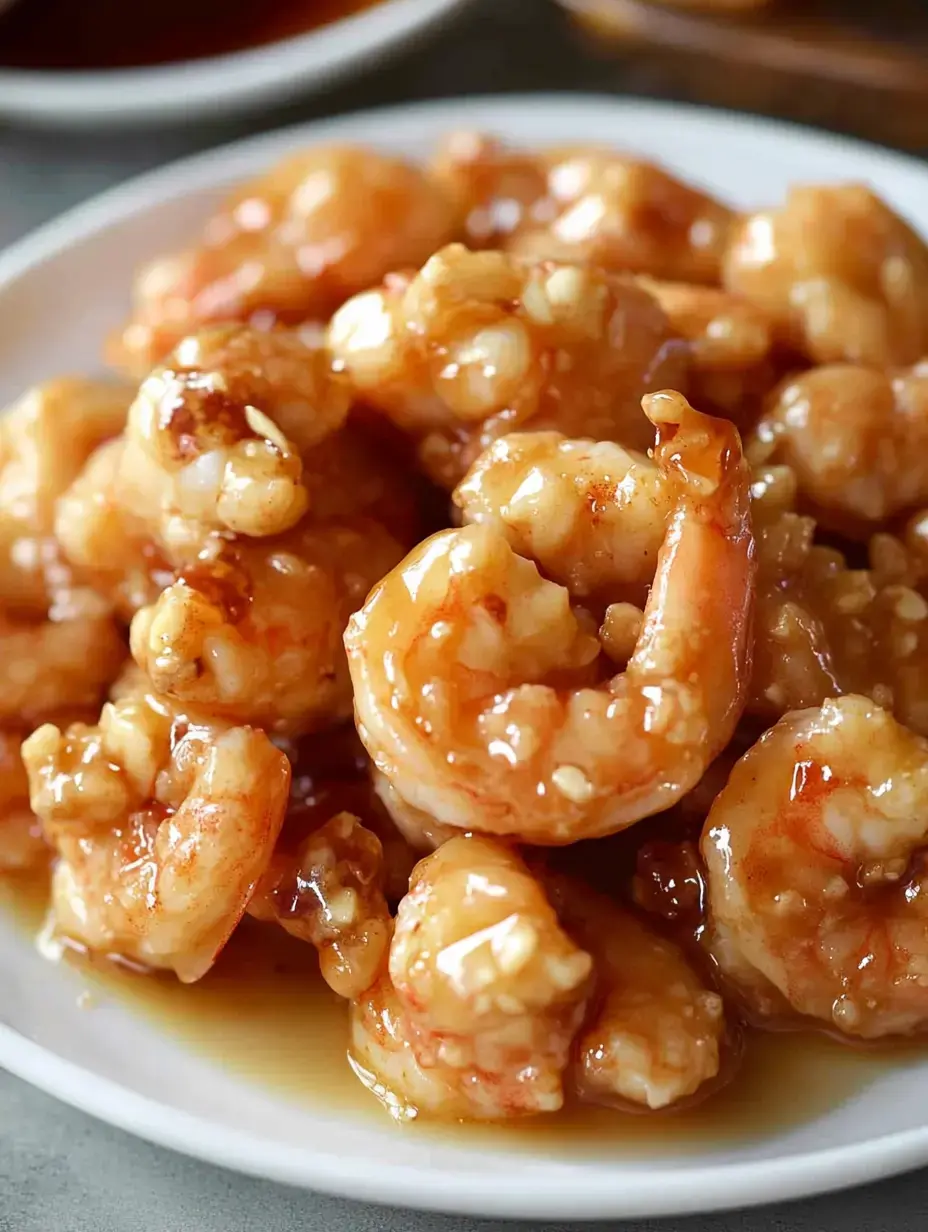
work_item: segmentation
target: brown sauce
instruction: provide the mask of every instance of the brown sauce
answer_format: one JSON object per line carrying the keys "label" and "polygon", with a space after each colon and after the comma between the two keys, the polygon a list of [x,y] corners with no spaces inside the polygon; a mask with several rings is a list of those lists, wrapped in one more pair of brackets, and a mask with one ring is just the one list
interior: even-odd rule
{"label": "brown sauce", "polygon": [[0,17],[0,66],[8,68],[74,70],[140,67],[199,59],[272,43],[330,23],[373,6],[378,0],[139,0],[128,6],[120,0],[17,0]]}
{"label": "brown sauce", "polygon": [[[347,1008],[322,983],[313,950],[276,929],[245,920],[210,974],[195,985],[183,986],[172,977],[140,973],[108,963],[69,957],[82,973],[90,1012],[105,999],[116,999],[239,1078],[261,1085],[288,1101],[339,1108],[353,1117],[385,1121],[387,1115],[353,1075],[347,1061]],[[747,1142],[817,1119],[914,1054],[915,1046],[855,1050],[816,1032],[753,1033],[747,1040],[742,1063],[732,1082],[706,1102],[671,1114],[634,1114],[586,1106],[573,1106],[554,1116],[500,1126],[414,1123],[395,1132],[426,1133],[447,1143],[566,1154],[639,1156],[704,1152],[708,1147]],[[0,913],[35,934],[46,910],[47,879],[41,877],[0,879]]]}

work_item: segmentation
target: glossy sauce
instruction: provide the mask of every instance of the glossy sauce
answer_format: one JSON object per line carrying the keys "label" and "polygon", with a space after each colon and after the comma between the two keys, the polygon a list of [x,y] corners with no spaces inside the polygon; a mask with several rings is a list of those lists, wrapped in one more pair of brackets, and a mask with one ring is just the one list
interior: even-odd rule
{"label": "glossy sauce", "polygon": [[137,0],[129,6],[120,0],[17,0],[0,17],[0,66],[27,69],[84,70],[139,67],[206,58],[280,41],[374,6],[379,0]]}
{"label": "glossy sauce", "polygon": [[[88,1014],[105,999],[115,998],[213,1062],[218,1060],[239,1078],[262,1085],[288,1101],[334,1105],[356,1117],[383,1121],[387,1115],[347,1066],[347,1008],[323,985],[312,948],[270,927],[246,919],[212,971],[196,985],[183,986],[172,977],[140,973],[105,962],[91,962],[76,955],[66,959],[82,972],[89,997]],[[447,1143],[578,1154],[637,1156],[704,1152],[710,1146],[740,1144],[814,1120],[864,1088],[889,1069],[913,1055],[914,1046],[855,1050],[817,1033],[756,1033],[749,1036],[741,1067],[729,1085],[705,1102],[675,1113],[635,1114],[587,1106],[573,1106],[556,1115],[502,1126],[414,1123],[395,1132],[426,1133]],[[46,878],[8,877],[0,880],[0,909],[34,934],[41,925],[46,905]]]}

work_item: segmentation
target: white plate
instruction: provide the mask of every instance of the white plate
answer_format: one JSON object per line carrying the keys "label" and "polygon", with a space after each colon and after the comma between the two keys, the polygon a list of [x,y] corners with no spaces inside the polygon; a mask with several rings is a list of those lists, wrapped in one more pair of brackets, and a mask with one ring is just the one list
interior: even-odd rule
{"label": "white plate", "polygon": [[75,127],[177,121],[234,112],[316,91],[351,71],[362,70],[462,6],[467,0],[384,0],[378,5],[309,32],[260,47],[194,61],[125,70],[47,71],[0,69],[0,113],[23,122]]}
{"label": "white plate", "polygon": [[[532,1154],[500,1147],[453,1146],[435,1136],[284,1099],[189,1052],[145,1020],[112,1002],[88,1012],[76,1007],[74,973],[46,965],[22,935],[0,918],[0,1064],[69,1103],[155,1142],[246,1172],[358,1198],[478,1214],[550,1218],[611,1217],[679,1213],[788,1198],[862,1182],[928,1162],[928,1061],[882,1071],[844,1102],[803,1125],[731,1147],[707,1141],[700,1153],[644,1159],[559,1157],[549,1145]],[[923,230],[928,231],[928,168],[887,152],[803,130],[719,113],[613,100],[538,96],[447,102],[344,117],[231,146],[146,176],[73,211],[0,256],[0,399],[9,399],[28,383],[72,368],[95,369],[105,333],[122,318],[132,271],[142,259],[187,238],[224,190],[293,149],[327,139],[361,142],[422,156],[441,132],[464,124],[489,128],[520,143],[607,142],[654,156],[744,207],[777,199],[791,180],[868,180]],[[306,1047],[312,1049],[312,1024],[307,1022]]]}

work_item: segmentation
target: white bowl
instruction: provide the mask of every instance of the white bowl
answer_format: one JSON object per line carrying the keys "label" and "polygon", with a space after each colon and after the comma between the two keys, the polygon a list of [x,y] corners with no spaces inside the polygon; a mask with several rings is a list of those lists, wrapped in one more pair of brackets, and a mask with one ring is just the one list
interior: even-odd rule
{"label": "white bowl", "polygon": [[362,70],[463,6],[466,0],[383,0],[373,7],[297,36],[248,50],[197,60],[133,69],[73,71],[0,69],[0,116],[12,117],[22,123],[50,124],[71,128],[92,125],[124,126],[143,123],[182,122],[201,117],[224,115],[322,89],[338,77]]}
{"label": "white bowl", "polygon": [[[499,1134],[490,1142],[458,1141],[420,1127],[406,1129],[335,1106],[291,1099],[222,1067],[117,1001],[107,1000],[88,1012],[75,1004],[80,979],[69,969],[47,965],[24,934],[0,916],[0,1065],[79,1108],[163,1145],[249,1173],[363,1199],[477,1214],[551,1219],[659,1215],[770,1201],[856,1184],[928,1162],[928,1059],[869,1070],[854,1089],[808,1119],[744,1141],[706,1141],[685,1152],[562,1154],[549,1142],[511,1148]],[[0,256],[0,399],[9,399],[30,382],[64,371],[97,368],[102,339],[126,311],[130,279],[138,262],[187,238],[227,187],[292,150],[323,140],[356,141],[422,156],[442,131],[463,124],[491,129],[521,144],[607,142],[652,155],[743,207],[776,200],[790,181],[866,180],[928,232],[928,168],[900,156],[826,135],[720,113],[605,99],[540,96],[445,102],[356,115],[293,129],[212,152],[143,177],[73,211]],[[306,1051],[312,1051],[312,1022],[306,1022]]]}

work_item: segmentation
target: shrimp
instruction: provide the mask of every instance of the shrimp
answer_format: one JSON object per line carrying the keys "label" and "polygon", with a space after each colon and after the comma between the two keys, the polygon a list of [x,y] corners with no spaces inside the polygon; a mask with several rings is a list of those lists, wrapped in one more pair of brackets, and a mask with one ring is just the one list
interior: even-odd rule
{"label": "shrimp", "polygon": [[[57,503],[55,532],[65,558],[92,587],[109,601],[121,617],[129,621],[139,609],[156,603],[161,593],[175,581],[175,572],[196,568],[200,555],[221,552],[220,536],[199,537],[186,519],[162,521],[163,477],[156,464],[139,449],[119,438],[99,448]],[[309,515],[314,523],[350,523],[354,514],[375,519],[391,531],[405,547],[422,537],[425,513],[424,495],[409,468],[391,454],[382,450],[351,424],[328,437],[309,452],[303,465],[302,482],[308,497]],[[375,543],[385,536],[375,530]]]}
{"label": "shrimp", "polygon": [[418,859],[416,852],[394,823],[377,795],[371,763],[352,723],[345,722],[299,740],[277,739],[278,745],[286,751],[292,766],[291,793],[284,826],[272,864],[280,858],[291,861],[294,853],[306,838],[338,813],[347,813],[358,818],[379,841],[381,854],[383,891],[388,901],[395,906],[408,890],[410,874]]}
{"label": "shrimp", "polygon": [[456,213],[438,186],[410,164],[369,150],[330,146],[308,150],[291,157],[236,190],[207,222],[196,247],[156,259],[141,270],[135,281],[132,316],[108,343],[109,361],[139,379],[175,347],[183,337],[204,325],[234,321],[268,325],[324,321],[344,299],[378,282],[389,270],[419,263],[452,237]]}
{"label": "shrimp", "polygon": [[563,1084],[573,1038],[580,1025],[587,999],[591,960],[564,932],[542,888],[516,853],[500,842],[482,837],[456,837],[421,862],[414,871],[409,893],[399,906],[387,972],[351,1009],[351,1058],[353,1067],[368,1087],[399,1116],[423,1114],[486,1119],[498,1119],[558,1110],[563,1103]]}
{"label": "shrimp", "polygon": [[246,727],[228,727],[182,714],[143,688],[104,705],[97,725],[75,724],[62,731],[49,723],[38,728],[23,744],[22,755],[29,779],[31,805],[58,857],[51,886],[55,932],[92,951],[175,972],[182,982],[195,982],[207,972],[238,922],[270,857],[284,817],[290,777],[289,762],[262,732]]}
{"label": "shrimp", "polygon": [[466,523],[490,527],[504,535],[515,553],[535,560],[544,576],[567,587],[575,599],[608,601],[627,591],[643,600],[645,587],[651,583],[667,520],[673,510],[674,491],[659,468],[643,456],[610,442],[570,440],[555,432],[524,432],[501,438],[482,454],[452,496]]}
{"label": "shrimp", "polygon": [[40,864],[48,856],[49,850],[43,836],[41,825],[30,807],[28,780],[20,753],[20,745],[27,732],[20,728],[10,727],[0,730],[0,874],[28,869]]}
{"label": "shrimp", "polygon": [[928,503],[928,360],[906,370],[888,373],[853,364],[834,364],[813,369],[786,381],[772,398],[770,407],[758,424],[745,452],[754,466],[788,464],[796,474],[800,496],[821,523],[862,539],[892,516]]}
{"label": "shrimp", "polygon": [[346,637],[359,732],[375,764],[406,802],[447,826],[512,835],[528,842],[557,845],[611,833],[670,806],[697,782],[713,757],[727,744],[742,709],[749,671],[754,570],[748,475],[734,427],[694,412],[679,394],[664,393],[645,399],[645,410],[659,431],[654,460],[674,496],[640,635],[625,672],[595,686],[599,642],[571,609],[568,591],[540,575],[534,563],[516,554],[499,531],[478,524],[439,533],[425,542],[375,588],[363,609],[351,618]]}
{"label": "shrimp", "polygon": [[373,787],[389,818],[411,848],[420,853],[432,852],[449,840],[457,835],[458,831],[453,827],[441,824],[424,812],[411,806],[400,796],[387,776],[374,769],[372,776]]}
{"label": "shrimp", "polygon": [[576,263],[590,263],[615,271],[632,271],[685,282],[718,283],[727,238],[735,217],[729,209],[705,193],[676,179],[661,167],[608,148],[555,148],[530,154],[510,150],[491,138],[459,133],[446,142],[432,165],[432,174],[457,203],[459,213],[465,217],[465,235],[482,246],[503,247],[520,255]]}
{"label": "shrimp", "polygon": [[383,288],[358,295],[335,314],[328,330],[328,344],[359,398],[373,406],[416,440],[420,465],[437,484],[452,489],[482,449],[514,427],[554,428],[568,435],[613,440],[645,450],[653,443],[653,431],[639,408],[642,394],[667,386],[679,387],[685,379],[685,344],[673,336],[661,308],[635,284],[598,271],[548,263],[526,264],[499,252],[473,252],[453,244],[435,254],[413,278],[390,278]]}
{"label": "shrimp", "polygon": [[55,501],[68,488],[95,447],[122,431],[132,396],[131,388],[118,383],[80,378],[59,378],[30,389],[0,416],[0,593],[6,606],[22,614],[45,615],[55,592],[70,583],[54,533]]}
{"label": "shrimp", "polygon": [[108,615],[90,616],[63,621],[26,622],[12,620],[0,613],[0,724],[36,717],[61,708],[92,706],[97,703],[126,658],[126,650],[113,621]]}
{"label": "shrimp", "polygon": [[350,614],[361,605],[372,585],[400,560],[403,548],[375,521],[360,518],[351,522],[315,525],[310,521],[283,537],[255,542],[218,543],[163,591],[155,603],[134,615],[130,632],[131,653],[162,694],[233,722],[253,723],[277,732],[293,734],[313,730],[351,714],[352,697],[342,637]]}
{"label": "shrimp", "polygon": [[537,153],[510,149],[494,137],[477,132],[459,131],[448,134],[440,143],[427,169],[431,177],[455,205],[463,233],[461,237],[469,248],[503,249],[512,235],[532,223],[541,224],[552,221],[558,206],[548,195],[547,171],[542,158]]}
{"label": "shrimp", "polygon": [[[838,550],[815,542],[815,521],[788,510],[769,516],[755,504],[758,565],[753,671],[748,706],[750,713],[774,718],[794,709],[822,704],[829,696],[863,692],[913,729],[928,736],[928,601],[904,576],[896,577],[888,562],[906,551],[888,535],[877,538],[873,549],[883,560],[882,569],[852,569]],[[763,476],[755,481],[755,488],[764,484]]]}
{"label": "shrimp", "polygon": [[734,232],[724,261],[723,280],[725,288],[757,305],[771,318],[780,339],[817,364],[848,363],[890,368],[915,363],[928,352],[928,247],[906,222],[869,189],[859,184],[793,187],[780,208],[745,216]]}
{"label": "shrimp", "polygon": [[593,957],[595,986],[592,1009],[574,1042],[573,1080],[581,1099],[589,1102],[662,1109],[694,1095],[717,1077],[725,1041],[725,1022],[721,997],[704,983],[678,946],[658,935],[627,910],[577,880],[548,872],[543,883],[564,929]]}
{"label": "shrimp", "polygon": [[189,522],[202,528],[202,535],[215,530],[254,536],[269,536],[291,528],[308,508],[308,494],[303,481],[303,455],[343,425],[349,409],[349,396],[340,379],[331,374],[326,352],[306,346],[296,334],[283,330],[265,333],[242,326],[225,326],[185,338],[170,357],[144,381],[128,414],[127,447],[140,450],[160,470],[164,490],[161,499],[164,528],[161,535],[169,542],[190,533]]}
{"label": "shrimp", "polygon": [[763,399],[775,382],[778,367],[773,332],[766,316],[754,305],[723,290],[685,283],[666,282],[642,276],[637,281],[659,304],[666,314],[672,329],[688,342],[690,363],[688,380],[690,396],[696,404],[733,420],[743,427],[753,421],[762,409]]}
{"label": "shrimp", "polygon": [[351,813],[341,811],[308,835],[294,853],[276,853],[259,883],[247,910],[256,918],[279,923],[288,933],[317,947],[321,971],[328,985],[340,996],[350,1000],[360,997],[376,978],[386,961],[393,923],[384,894],[384,860],[380,840]]}
{"label": "shrimp", "polygon": [[169,555],[157,541],[156,512],[160,507],[164,487],[154,464],[136,449],[128,450],[124,434],[100,446],[91,454],[83,468],[56,503],[54,533],[65,561],[104,598],[121,618],[127,620],[141,607],[156,600],[161,590],[172,581],[173,570]]}
{"label": "shrimp", "polygon": [[789,1009],[850,1037],[869,1038],[920,1031],[928,1024],[928,882],[923,851],[928,800],[928,744],[866,698],[849,695],[784,717],[741,759],[707,817],[701,845],[708,876],[710,950],[722,973],[761,1018]]}

